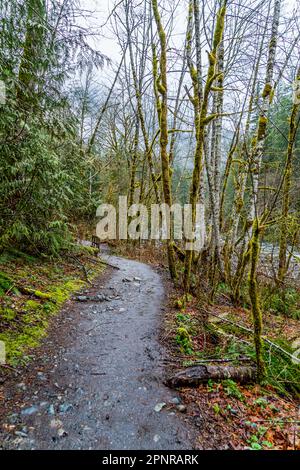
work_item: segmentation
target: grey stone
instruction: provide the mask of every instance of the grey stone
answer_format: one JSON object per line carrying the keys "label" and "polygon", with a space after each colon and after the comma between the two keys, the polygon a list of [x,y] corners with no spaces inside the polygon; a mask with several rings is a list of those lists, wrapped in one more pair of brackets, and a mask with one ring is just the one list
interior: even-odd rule
{"label": "grey stone", "polygon": [[166,407],[166,403],[162,402],[161,403],[157,403],[154,408],[154,409],[156,412],[160,412],[165,405]]}
{"label": "grey stone", "polygon": [[57,433],[59,437],[65,437],[69,434],[62,428],[61,428],[59,429],[58,429]]}
{"label": "grey stone", "polygon": [[181,399],[178,397],[174,397],[170,400],[170,404],[171,403],[175,405],[179,405],[181,403]]}
{"label": "grey stone", "polygon": [[53,415],[55,414],[55,410],[53,404],[51,404],[48,408],[48,414]]}
{"label": "grey stone", "polygon": [[19,437],[27,438],[28,437],[27,433],[20,431],[15,431],[15,432],[14,434]]}
{"label": "grey stone", "polygon": [[186,407],[185,405],[179,404],[180,405],[176,405],[178,406],[176,407],[178,411],[183,412],[185,412],[187,408]]}
{"label": "grey stone", "polygon": [[21,410],[21,415],[25,416],[29,416],[35,414],[38,410],[37,406],[31,406],[31,407]]}
{"label": "grey stone", "polygon": [[59,409],[60,413],[64,413],[70,411],[72,408],[73,410],[73,405],[69,403],[64,403],[60,405],[59,404]]}
{"label": "grey stone", "polygon": [[81,302],[85,302],[89,299],[88,298],[87,296],[80,295],[82,296],[77,296],[76,299],[77,301]]}

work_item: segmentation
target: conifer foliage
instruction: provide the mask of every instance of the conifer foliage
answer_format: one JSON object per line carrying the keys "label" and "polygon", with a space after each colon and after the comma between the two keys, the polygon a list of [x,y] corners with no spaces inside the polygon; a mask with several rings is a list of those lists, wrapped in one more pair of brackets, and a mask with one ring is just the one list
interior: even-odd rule
{"label": "conifer foliage", "polygon": [[[104,57],[87,44],[84,29],[75,25],[76,3],[69,0],[47,2],[43,0],[9,1],[1,0],[0,5],[1,24],[0,77],[6,88],[6,102],[0,106],[0,138],[1,142],[0,163],[0,250],[12,245],[38,253],[56,253],[70,241],[70,224],[76,216],[88,219],[95,210],[97,201],[93,201],[89,188],[89,176],[91,159],[87,160],[80,138],[80,120],[76,111],[76,96],[70,94],[71,82],[79,71],[85,71],[91,63],[98,67],[103,65]],[[78,207],[85,208],[78,211]]]}

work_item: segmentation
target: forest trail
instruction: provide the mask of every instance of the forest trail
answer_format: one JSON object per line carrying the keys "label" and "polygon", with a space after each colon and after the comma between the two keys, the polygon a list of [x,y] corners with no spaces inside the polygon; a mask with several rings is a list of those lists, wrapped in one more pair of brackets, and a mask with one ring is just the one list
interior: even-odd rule
{"label": "forest trail", "polygon": [[[68,304],[58,318],[59,331],[53,327],[37,359],[30,365],[26,374],[10,387],[5,398],[6,414],[5,423],[14,425],[13,431],[6,432],[1,429],[0,439],[3,449],[121,449],[188,449],[192,448],[186,425],[178,412],[174,413],[174,405],[168,406],[175,394],[163,385],[163,373],[161,362],[164,352],[158,340],[158,333],[162,314],[164,293],[160,276],[150,267],[138,262],[104,254],[103,259],[120,268],[112,270],[111,277],[106,281],[100,279],[86,295],[101,296],[109,300],[95,302],[81,298]],[[167,403],[159,412],[155,410],[161,403]]]}

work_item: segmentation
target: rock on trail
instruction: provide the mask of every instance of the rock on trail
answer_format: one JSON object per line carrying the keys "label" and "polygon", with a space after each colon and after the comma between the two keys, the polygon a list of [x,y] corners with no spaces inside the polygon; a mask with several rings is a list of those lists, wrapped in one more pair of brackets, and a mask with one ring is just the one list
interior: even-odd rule
{"label": "rock on trail", "polygon": [[[192,449],[187,425],[183,420],[183,415],[176,411],[176,406],[179,402],[174,393],[163,385],[163,372],[161,362],[164,351],[158,340],[164,293],[160,277],[152,268],[141,263],[112,256],[104,255],[105,260],[121,269],[112,271],[110,278],[105,285],[97,285],[82,299],[73,300],[61,314],[45,342],[46,352],[41,347],[41,353],[18,383],[12,384],[6,393],[5,402],[6,409],[0,432],[1,449],[94,449],[121,450],[140,449],[152,450],[169,449]],[[60,321],[64,322],[61,331],[62,340],[59,333]]]}

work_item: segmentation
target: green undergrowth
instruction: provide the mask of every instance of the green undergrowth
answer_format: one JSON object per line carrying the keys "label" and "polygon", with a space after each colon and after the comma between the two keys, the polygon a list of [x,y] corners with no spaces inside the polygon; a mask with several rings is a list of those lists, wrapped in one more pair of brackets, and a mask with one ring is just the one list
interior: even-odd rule
{"label": "green undergrowth", "polygon": [[[220,325],[208,324],[206,327],[206,336],[213,335],[214,343],[211,347],[209,357],[205,351],[198,351],[197,356],[201,361],[201,357],[207,359],[210,357],[214,359],[230,359],[230,365],[241,365],[240,358],[252,360],[247,364],[255,365],[255,351],[252,342],[251,334],[241,333],[240,329],[234,325],[223,323]],[[295,363],[288,357],[271,345],[264,343],[263,348],[263,356],[266,367],[266,375],[262,385],[276,391],[279,395],[300,398],[300,365]],[[279,336],[272,341],[290,354],[295,354],[292,348],[289,341],[285,340]]]}
{"label": "green undergrowth", "polygon": [[[179,356],[185,355],[191,357],[185,357],[181,364],[185,367],[192,366],[196,364],[214,364],[214,360],[218,360],[217,364],[237,366],[246,365],[256,366],[256,359],[253,338],[253,326],[250,312],[247,308],[222,305],[207,306],[207,317],[202,315],[206,308],[201,308],[200,313],[195,299],[189,299],[185,302],[182,296],[172,301],[173,313],[170,327],[173,332],[173,343]],[[290,356],[299,357],[300,340],[299,335],[298,317],[292,314],[291,306],[296,309],[298,301],[298,292],[291,288],[286,291],[287,306],[289,306],[289,315],[264,309],[264,326],[263,337],[271,342],[263,340],[263,356],[266,367],[266,376],[261,386],[283,397],[300,399],[300,365]],[[224,286],[219,286],[219,289],[224,291]],[[274,303],[275,293],[273,292],[272,300]]]}
{"label": "green undergrowth", "polygon": [[193,341],[193,337],[197,331],[196,325],[194,320],[189,313],[186,312],[184,308],[186,301],[190,301],[192,299],[186,299],[183,297],[175,300],[174,306],[181,311],[176,315],[176,334],[175,341],[181,352],[181,353],[189,355],[193,354],[194,350]]}
{"label": "green undergrowth", "polygon": [[103,266],[95,256],[95,249],[88,247],[76,247],[72,253],[72,257],[62,256],[56,259],[46,258],[38,258],[13,250],[0,254],[0,340],[5,343],[7,363],[13,366],[27,362],[31,359],[30,350],[38,346],[40,342],[47,334],[50,319],[59,312],[65,302],[70,298],[72,294],[79,291],[87,285],[86,278],[80,266],[84,265],[90,280],[103,270]]}
{"label": "green undergrowth", "polygon": [[298,320],[300,320],[300,291],[292,287],[287,288],[283,290],[271,288],[270,286],[266,286],[262,293],[262,302],[264,310],[266,310],[278,315],[281,315]]}
{"label": "green undergrowth", "polygon": [[[298,320],[300,320],[300,293],[299,286],[290,286],[283,289],[278,288],[276,285],[260,284],[260,297],[263,310],[274,314]],[[240,294],[240,304],[245,308],[249,308],[251,304],[249,298],[247,285],[245,283],[241,285]],[[221,296],[224,295],[231,299],[232,289],[225,283],[223,282],[218,284],[216,294]]]}

